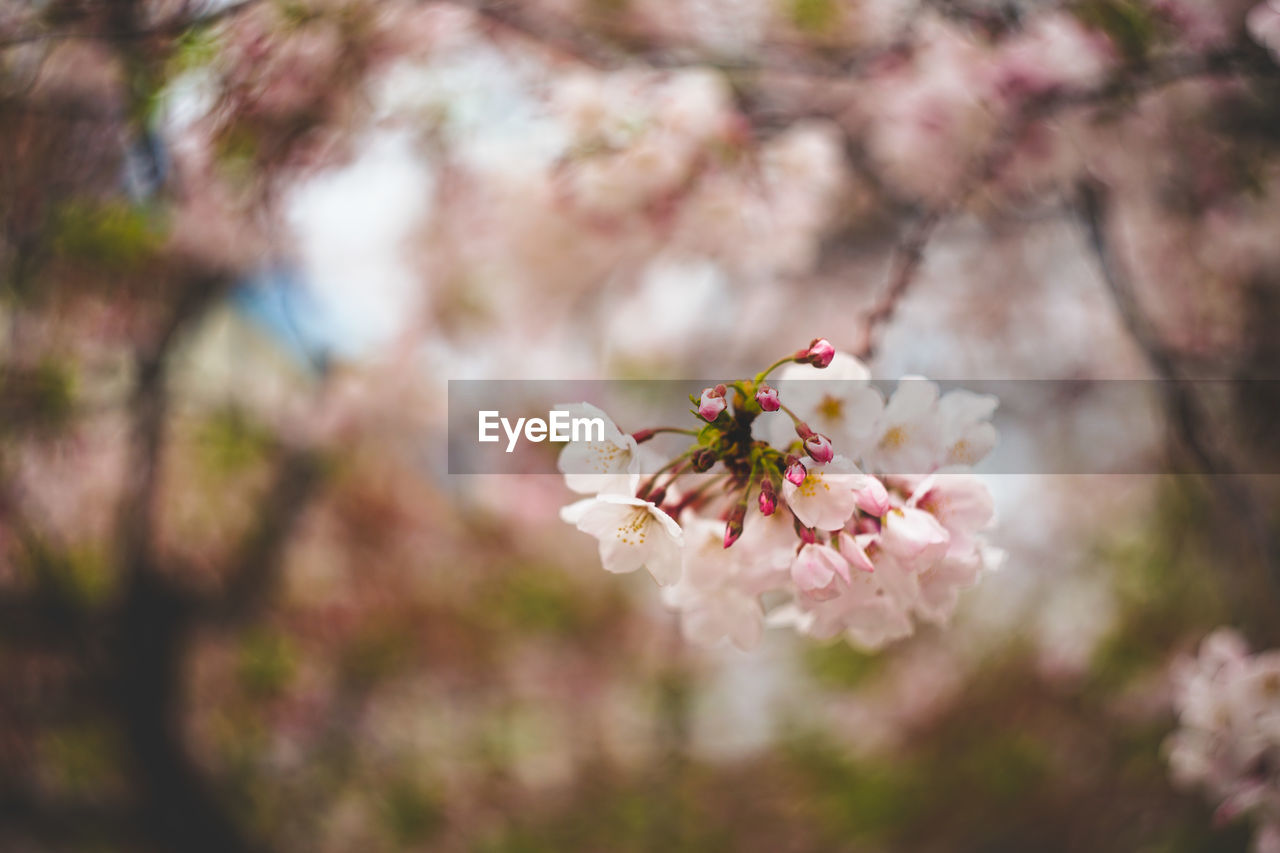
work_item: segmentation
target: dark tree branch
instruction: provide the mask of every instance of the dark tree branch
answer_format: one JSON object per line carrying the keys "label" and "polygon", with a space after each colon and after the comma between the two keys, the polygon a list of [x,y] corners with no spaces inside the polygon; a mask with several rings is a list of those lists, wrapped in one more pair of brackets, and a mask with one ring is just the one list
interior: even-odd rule
{"label": "dark tree branch", "polygon": [[935,229],[944,216],[942,209],[935,209],[926,213],[914,222],[895,246],[890,261],[890,271],[888,283],[884,291],[863,317],[863,332],[859,344],[852,349],[852,354],[863,360],[868,360],[874,356],[876,348],[876,332],[892,319],[900,302],[910,287],[922,262],[925,248]]}
{"label": "dark tree branch", "polygon": [[493,27],[541,45],[545,48],[586,65],[605,70],[619,69],[639,62],[657,69],[696,67],[714,68],[727,72],[755,73],[776,71],[815,77],[847,78],[909,48],[909,31],[887,44],[847,52],[842,56],[825,58],[814,53],[814,44],[802,41],[792,44],[773,42],[761,45],[755,52],[769,59],[717,55],[708,48],[690,41],[673,44],[670,38],[662,38],[619,30],[601,35],[587,31],[576,22],[528,13],[515,0],[448,0],[453,4],[469,10]]}
{"label": "dark tree branch", "polygon": [[[154,37],[177,36],[193,27],[209,25],[233,16],[255,4],[260,0],[240,0],[210,11],[193,15],[180,14],[150,26],[138,26],[130,20],[97,30],[42,30],[15,34],[0,38],[0,50],[28,44],[69,40],[98,40],[117,43]],[[132,5],[126,1],[117,5]]]}
{"label": "dark tree branch", "polygon": [[279,464],[273,485],[260,503],[257,528],[246,540],[240,558],[221,595],[214,600],[202,602],[199,618],[223,622],[242,622],[256,615],[269,599],[276,586],[285,548],[299,520],[315,495],[323,475],[322,462],[313,452],[290,449]]}
{"label": "dark tree branch", "polygon": [[168,406],[167,390],[165,386],[167,361],[180,335],[225,291],[229,283],[225,276],[219,274],[194,275],[181,283],[178,298],[153,345],[138,353],[135,359],[136,382],[130,406],[133,415],[131,461],[124,491],[120,529],[121,566],[128,572],[150,570],[150,546]]}
{"label": "dark tree branch", "polygon": [[1161,382],[1168,412],[1179,436],[1198,465],[1206,474],[1234,474],[1228,459],[1217,453],[1208,440],[1204,415],[1189,386],[1182,382],[1175,353],[1161,339],[1142,306],[1126,270],[1117,255],[1108,232],[1110,213],[1105,188],[1092,179],[1081,182],[1079,193],[1079,211],[1091,252],[1097,261],[1101,275],[1126,330],[1144,354]]}
{"label": "dark tree branch", "polygon": [[[875,356],[877,330],[893,318],[897,305],[909,290],[922,263],[925,250],[938,225],[968,202],[972,195],[999,177],[1010,162],[1020,140],[1033,124],[1071,109],[1106,106],[1150,93],[1185,80],[1232,75],[1276,76],[1280,71],[1252,46],[1243,45],[1203,55],[1170,57],[1132,78],[1122,71],[1106,83],[1092,88],[1055,90],[1026,102],[998,134],[951,199],[921,215],[904,233],[892,250],[889,279],[884,291],[864,317],[863,330],[858,344],[850,351],[865,361]],[[867,164],[857,164],[864,172]]]}
{"label": "dark tree branch", "polygon": [[[1236,543],[1270,586],[1273,599],[1280,598],[1280,572],[1277,565],[1277,543],[1267,521],[1264,506],[1227,454],[1221,452],[1212,440],[1212,428],[1191,385],[1182,378],[1177,352],[1165,344],[1143,307],[1128,272],[1110,236],[1110,207],[1106,188],[1092,180],[1084,180],[1079,187],[1079,216],[1092,254],[1096,258],[1102,278],[1127,332],[1145,355],[1157,377],[1167,419],[1178,441],[1206,477],[1215,497],[1219,517],[1241,534]],[[1260,625],[1275,625],[1270,607],[1258,621]],[[1250,599],[1244,606],[1256,610],[1258,602]]]}
{"label": "dark tree branch", "polygon": [[[186,748],[182,731],[184,667],[192,637],[194,606],[190,595],[162,571],[154,551],[153,530],[157,507],[160,466],[164,457],[168,412],[167,374],[173,351],[183,335],[230,286],[230,276],[219,270],[186,268],[175,273],[169,285],[176,289],[171,307],[154,341],[138,350],[135,358],[136,382],[131,404],[132,421],[129,476],[123,491],[118,545],[124,586],[115,621],[115,636],[110,648],[111,693],[141,794],[140,810],[146,835],[164,850],[204,853],[248,853],[259,850],[222,804]],[[127,70],[124,96],[135,133],[145,133],[142,123],[150,87],[155,85],[157,57],[147,52],[139,41],[124,37],[112,42]],[[139,0],[119,0],[109,8],[107,31],[126,34],[143,30]]]}
{"label": "dark tree branch", "polygon": [[21,845],[28,842],[56,845],[56,849],[64,849],[63,845],[97,845],[106,841],[128,845],[129,849],[136,849],[142,840],[137,833],[137,826],[128,804],[51,798],[23,788],[8,786],[0,790],[0,847],[7,841],[18,843],[19,847],[5,849],[35,849]]}
{"label": "dark tree branch", "polygon": [[115,665],[112,694],[116,699],[120,723],[142,793],[142,817],[146,834],[165,850],[199,853],[248,853],[258,850],[227,812],[186,749],[182,732],[183,663],[187,657],[193,624],[190,600],[159,574],[138,572],[132,576],[118,620],[119,634],[112,657]]}

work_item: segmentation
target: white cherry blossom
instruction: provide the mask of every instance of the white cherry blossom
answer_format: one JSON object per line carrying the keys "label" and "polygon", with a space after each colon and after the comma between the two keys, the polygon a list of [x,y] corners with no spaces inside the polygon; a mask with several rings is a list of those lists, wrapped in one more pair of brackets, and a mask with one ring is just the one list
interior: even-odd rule
{"label": "white cherry blossom", "polygon": [[941,458],[937,459],[935,467],[960,466],[973,466],[987,456],[996,445],[998,438],[997,431],[989,421],[998,405],[998,400],[994,396],[977,394],[963,390],[953,390],[942,396],[937,408],[939,424]]}
{"label": "white cherry blossom", "polygon": [[1217,805],[1217,817],[1222,821],[1250,815],[1258,826],[1253,849],[1266,850],[1280,835],[1280,769],[1273,758],[1280,753],[1280,650],[1250,655],[1242,637],[1232,629],[1222,628],[1205,638],[1195,659],[1180,661],[1173,670],[1174,702],[1181,726],[1169,739],[1166,750],[1172,776],[1179,785],[1201,788]]}
{"label": "white cherry blossom", "polygon": [[921,568],[931,566],[946,554],[950,541],[950,534],[934,516],[923,510],[910,506],[892,508],[885,516],[879,542],[884,550]]}
{"label": "white cherry blossom", "polygon": [[905,377],[898,385],[885,407],[875,428],[873,442],[864,459],[865,464],[873,471],[899,475],[926,474],[935,470],[942,445],[942,431],[938,410],[938,388],[936,384],[918,377]]}
{"label": "white cherry blossom", "polygon": [[560,513],[562,519],[598,539],[601,562],[606,571],[623,574],[645,567],[660,585],[674,584],[680,579],[683,537],[682,530],[677,522],[652,502],[618,494],[603,494],[564,507]]}
{"label": "white cherry blossom", "polygon": [[1280,0],[1265,0],[1252,9],[1248,14],[1246,21],[1247,29],[1250,35],[1256,42],[1270,51],[1274,59],[1280,62]]}
{"label": "white cherry blossom", "polygon": [[805,479],[798,485],[784,479],[782,487],[784,497],[797,518],[808,527],[829,531],[842,529],[857,507],[857,492],[865,484],[865,476],[846,457],[838,456],[824,465],[809,459],[802,460],[806,473]]}
{"label": "white cherry blossom", "polygon": [[[785,626],[817,639],[837,638],[872,650],[912,634],[920,622],[943,624],[952,616],[962,591],[1001,563],[1004,554],[986,541],[985,532],[994,522],[994,503],[984,484],[966,471],[994,445],[994,398],[957,391],[940,398],[934,382],[905,380],[885,406],[861,362],[818,342],[777,361],[796,382],[778,380],[777,411],[768,371],[706,390],[694,401],[696,429],[664,425],[625,436],[611,424],[606,440],[565,451],[561,464],[571,485],[582,488],[585,476],[566,463],[598,462],[591,484],[614,477],[614,489],[564,508],[562,517],[598,539],[603,567],[617,573],[646,567],[662,586],[665,605],[679,612],[684,638],[699,645],[728,641],[744,651],[756,645],[765,626]],[[685,433],[689,442],[681,456],[657,459],[648,440],[658,432]],[[744,440],[745,430],[763,423],[785,428],[785,437],[774,441]],[[864,458],[889,474],[869,474],[847,450],[859,442],[867,449]],[[573,413],[604,417],[597,408],[582,406]],[[636,471],[657,471],[640,486]],[[810,422],[833,435],[818,434]]]}
{"label": "white cherry blossom", "polygon": [[838,596],[840,591],[838,581],[842,579],[846,585],[850,582],[850,572],[848,563],[840,553],[829,546],[812,543],[803,546],[793,561],[791,569],[791,578],[801,594],[815,600],[825,600]]}
{"label": "white cherry blossom", "polygon": [[727,638],[741,650],[748,650],[758,645],[763,629],[764,613],[757,596],[751,592],[748,573],[743,571],[738,558],[740,551],[723,548],[726,522],[694,517],[684,521],[683,573],[679,583],[663,589],[663,598],[668,607],[681,611],[681,630],[687,639],[700,645],[711,646]]}
{"label": "white cherry blossom", "polygon": [[[873,431],[884,408],[884,401],[879,391],[869,383],[871,373],[861,361],[845,353],[837,352],[825,369],[806,364],[789,364],[779,371],[776,385],[781,401],[799,415],[815,431],[828,437],[840,453],[855,459],[859,457],[872,438]],[[785,447],[796,438],[791,424],[786,417],[765,418],[766,431],[763,436],[777,447]]]}
{"label": "white cherry blossom", "polygon": [[630,435],[622,433],[610,418],[596,406],[584,402],[576,404],[558,404],[555,409],[567,412],[570,418],[599,418],[605,423],[602,439],[571,441],[560,452],[558,467],[570,489],[581,494],[613,493],[632,495],[637,488],[641,463],[637,443]]}

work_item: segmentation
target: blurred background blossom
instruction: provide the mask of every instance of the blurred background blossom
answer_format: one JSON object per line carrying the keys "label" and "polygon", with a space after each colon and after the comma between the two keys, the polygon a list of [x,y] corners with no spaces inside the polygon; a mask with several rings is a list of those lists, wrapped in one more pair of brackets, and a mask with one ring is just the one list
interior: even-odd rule
{"label": "blurred background blossom", "polygon": [[[1199,713],[1237,673],[1267,668],[1280,637],[1275,389],[1255,382],[1211,410],[1182,379],[1274,380],[1279,373],[1280,74],[1274,1],[1098,0],[993,3],[982,0],[385,0],[0,0],[0,846],[7,850],[483,850],[1270,850],[1276,847],[1274,692],[1238,688],[1224,718]],[[876,653],[770,631],[755,651],[690,645],[646,577],[603,573],[592,542],[555,517],[571,495],[557,477],[447,474],[447,379],[677,378],[747,374],[818,335],[866,361],[876,379],[1153,379],[1152,428],[1096,441],[1119,474],[988,474],[1006,565],[961,595],[955,620]],[[1001,433],[1013,449],[1055,430],[1087,434],[1103,415],[1082,399]]]}

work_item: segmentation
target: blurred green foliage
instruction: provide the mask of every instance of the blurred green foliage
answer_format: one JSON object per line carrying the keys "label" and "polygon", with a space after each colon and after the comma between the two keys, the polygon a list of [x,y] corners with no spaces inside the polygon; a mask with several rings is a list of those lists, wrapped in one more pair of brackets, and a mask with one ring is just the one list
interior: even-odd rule
{"label": "blurred green foliage", "polygon": [[67,202],[56,211],[51,231],[54,250],[65,258],[93,265],[114,272],[134,272],[156,255],[164,240],[164,234],[154,213],[123,200],[95,201],[81,199]]}
{"label": "blurred green foliage", "polygon": [[1107,35],[1126,60],[1132,63],[1141,62],[1147,57],[1159,34],[1157,21],[1151,6],[1134,0],[1087,0],[1075,7],[1075,13],[1082,23]]}
{"label": "blurred green foliage", "polygon": [[367,687],[389,678],[413,663],[412,630],[396,619],[361,626],[339,653],[339,668],[343,678],[350,686]]}
{"label": "blurred green foliage", "polygon": [[698,766],[672,766],[639,777],[602,776],[574,790],[573,806],[538,820],[529,820],[513,815],[513,820],[473,846],[477,853],[561,853],[568,850],[633,852],[662,850],[674,853],[734,849],[741,840],[721,815],[713,815],[702,808],[714,797],[715,777]]}
{"label": "blurred green foliage", "polygon": [[175,44],[169,60],[168,76],[172,77],[184,72],[209,66],[217,60],[220,48],[218,34],[215,27],[191,27],[180,35]]}
{"label": "blurred green foliage", "polygon": [[412,778],[398,778],[389,783],[382,801],[382,816],[396,844],[402,847],[415,847],[428,841],[441,830],[444,822],[444,816],[439,794]]}
{"label": "blurred green foliage", "polygon": [[241,639],[239,647],[237,673],[241,684],[250,695],[262,698],[269,698],[280,694],[293,679],[297,666],[297,654],[292,642],[286,634],[263,628],[247,632]]}
{"label": "blurred green foliage", "polygon": [[923,807],[924,780],[917,778],[908,764],[886,760],[857,760],[849,756],[845,748],[821,732],[811,731],[794,735],[781,746],[787,767],[804,783],[804,793],[797,801],[806,812],[811,812],[831,840],[856,839],[867,841],[885,842],[914,823]]}
{"label": "blurred green foliage", "polygon": [[216,412],[202,423],[197,438],[201,460],[208,474],[219,479],[226,475],[242,473],[266,461],[273,446],[273,437],[270,431],[260,424],[253,422],[240,408],[230,407]]}
{"label": "blurred green foliage", "polygon": [[1204,521],[1211,508],[1203,485],[1193,477],[1168,479],[1158,491],[1153,512],[1143,528],[1098,544],[1097,561],[1108,569],[1120,613],[1113,630],[1096,646],[1091,665],[1091,680],[1096,690],[1115,691],[1136,677],[1166,663],[1170,654],[1216,626],[1231,621],[1211,543],[1205,538]]}
{"label": "blurred green foliage", "polygon": [[855,648],[842,639],[828,644],[813,643],[804,647],[802,654],[806,669],[821,686],[836,689],[848,689],[858,687],[883,670],[886,659],[885,654],[868,652]]}
{"label": "blurred green foliage", "polygon": [[797,28],[803,31],[816,34],[826,33],[832,29],[838,22],[840,15],[840,9],[836,0],[791,0],[789,11],[790,18]]}
{"label": "blurred green foliage", "polygon": [[68,544],[45,541],[33,542],[29,545],[25,560],[18,564],[35,583],[53,591],[67,604],[86,608],[100,605],[107,601],[115,587],[117,578],[107,554],[99,543],[88,542]]}
{"label": "blurred green foliage", "polygon": [[591,621],[590,605],[562,570],[548,566],[522,566],[504,573],[490,592],[494,617],[514,631],[552,634],[570,636],[582,632]]}
{"label": "blurred green foliage", "polygon": [[43,765],[52,776],[51,782],[58,788],[75,793],[98,793],[119,782],[122,759],[118,746],[108,727],[100,722],[77,723],[50,729],[42,734],[38,751]]}
{"label": "blurred green foliage", "polygon": [[585,588],[558,565],[533,562],[507,564],[486,580],[476,600],[475,618],[481,624],[508,634],[532,634],[567,640],[584,637],[605,629],[628,605],[625,594],[616,588],[602,590]]}
{"label": "blurred green foliage", "polygon": [[59,433],[71,422],[77,391],[77,375],[71,362],[46,357],[29,370],[10,365],[0,375],[0,396],[6,410],[5,427],[20,425],[49,436]]}

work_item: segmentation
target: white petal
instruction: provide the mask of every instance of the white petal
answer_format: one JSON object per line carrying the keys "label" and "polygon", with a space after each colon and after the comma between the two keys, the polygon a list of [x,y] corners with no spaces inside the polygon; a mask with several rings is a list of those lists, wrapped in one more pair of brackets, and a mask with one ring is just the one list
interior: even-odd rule
{"label": "white petal", "polygon": [[968,475],[941,474],[931,477],[919,485],[907,504],[932,514],[946,528],[954,534],[969,534],[984,529],[993,521],[995,513],[994,501],[987,487],[981,480]]}
{"label": "white petal", "polygon": [[880,540],[883,548],[897,557],[918,563],[917,570],[941,558],[945,553],[950,537],[946,529],[929,513],[910,507],[904,507],[891,510],[886,514]]}
{"label": "white petal", "polygon": [[846,629],[844,634],[853,644],[871,651],[877,650],[894,641],[910,636],[914,632],[910,618],[903,612],[893,606],[891,602],[882,600],[859,610]]}
{"label": "white petal", "polygon": [[589,508],[596,503],[596,498],[587,498],[562,507],[559,513],[561,520],[567,523],[577,525]]}
{"label": "white petal", "polygon": [[744,651],[749,651],[758,645],[762,635],[764,614],[758,600],[751,596],[741,595],[731,595],[728,600],[728,609],[730,617],[729,636],[734,645]]}
{"label": "white petal", "polygon": [[649,524],[652,540],[644,565],[659,585],[665,586],[674,585],[681,580],[682,555],[681,542],[660,529],[662,525],[658,522],[651,520]]}
{"label": "white petal", "polygon": [[865,478],[846,457],[837,457],[824,466],[805,458],[804,463],[809,473],[801,485],[797,486],[787,481],[783,481],[783,495],[788,505],[803,524],[809,527],[830,531],[841,529],[856,510],[857,499],[856,490],[865,485]]}

